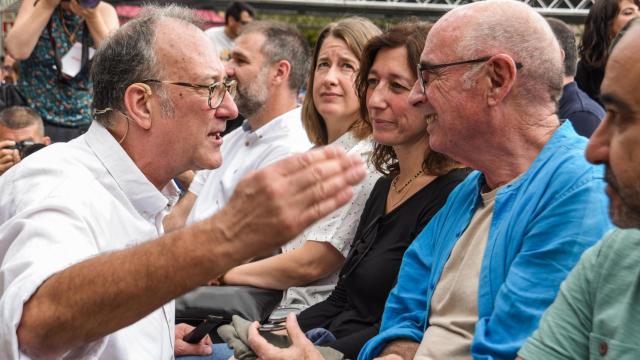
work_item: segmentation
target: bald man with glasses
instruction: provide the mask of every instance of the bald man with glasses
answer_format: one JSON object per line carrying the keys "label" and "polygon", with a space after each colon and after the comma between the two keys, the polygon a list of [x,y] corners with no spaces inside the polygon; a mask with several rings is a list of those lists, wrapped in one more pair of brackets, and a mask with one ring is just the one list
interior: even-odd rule
{"label": "bald man with glasses", "polygon": [[514,358],[519,347],[534,330],[542,312],[552,301],[561,282],[576,263],[582,252],[596,242],[611,226],[606,214],[606,199],[603,195],[602,168],[588,164],[583,155],[586,141],[575,133],[570,124],[561,125],[555,111],[562,84],[562,68],[559,45],[545,20],[527,5],[516,1],[490,0],[459,7],[443,16],[434,26],[428,36],[418,69],[418,78],[409,101],[429,115],[430,147],[476,169],[449,197],[447,203],[416,239],[404,256],[397,284],[388,298],[379,334],[365,345],[358,359],[419,359]]}

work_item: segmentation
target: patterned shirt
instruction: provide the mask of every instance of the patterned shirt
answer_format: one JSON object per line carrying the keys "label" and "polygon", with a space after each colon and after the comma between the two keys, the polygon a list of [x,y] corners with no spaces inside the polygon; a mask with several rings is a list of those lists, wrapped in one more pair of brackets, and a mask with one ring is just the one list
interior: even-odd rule
{"label": "patterned shirt", "polygon": [[[355,235],[360,217],[367,199],[380,175],[369,160],[373,150],[373,144],[369,138],[359,140],[351,132],[347,132],[332,143],[341,147],[349,154],[358,154],[366,161],[368,174],[364,180],[353,188],[354,195],[349,202],[309,227],[300,235],[282,247],[282,252],[285,253],[301,247],[308,241],[327,242],[337,249],[346,258]],[[285,292],[281,305],[303,309],[326,299],[334,288],[338,280],[339,269],[333,273],[306,286],[290,287]]]}
{"label": "patterned shirt", "polygon": [[[18,88],[28,101],[30,107],[37,111],[45,122],[73,127],[91,123],[92,84],[87,69],[83,69],[76,77],[66,80],[60,80],[55,66],[56,58],[61,59],[73,46],[72,37],[78,41],[82,41],[83,31],[83,19],[58,7],[53,13],[50,20],[51,31],[56,47],[54,54],[47,26],[43,31],[36,45],[29,58],[19,62],[20,77],[18,83]],[[64,30],[65,28],[72,36],[68,35]],[[93,40],[89,40],[92,46]],[[87,32],[86,36],[90,36]]]}

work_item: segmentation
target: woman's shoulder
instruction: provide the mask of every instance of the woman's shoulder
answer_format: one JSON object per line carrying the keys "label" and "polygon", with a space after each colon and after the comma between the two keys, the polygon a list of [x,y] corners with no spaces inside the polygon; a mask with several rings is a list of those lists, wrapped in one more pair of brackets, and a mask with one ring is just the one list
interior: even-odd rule
{"label": "woman's shoulder", "polygon": [[374,185],[372,190],[370,194],[370,197],[377,197],[382,195],[386,196],[388,192],[391,185],[392,180],[389,176],[385,175],[383,175],[379,177]]}

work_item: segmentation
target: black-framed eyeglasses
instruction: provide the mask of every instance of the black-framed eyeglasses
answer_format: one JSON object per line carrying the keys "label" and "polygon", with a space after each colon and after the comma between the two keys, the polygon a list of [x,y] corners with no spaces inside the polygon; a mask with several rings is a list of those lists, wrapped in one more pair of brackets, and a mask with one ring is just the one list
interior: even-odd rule
{"label": "black-framed eyeglasses", "polygon": [[[426,87],[429,81],[429,73],[437,70],[452,66],[469,64],[480,63],[486,62],[492,58],[492,56],[486,56],[484,57],[468,60],[459,61],[448,63],[428,65],[429,64],[417,64],[417,73],[418,79],[420,83],[422,92],[424,94],[426,90]],[[516,69],[518,70],[522,68],[523,64],[519,62],[516,62]]]}
{"label": "black-framed eyeglasses", "polygon": [[218,108],[221,104],[227,91],[232,99],[235,98],[237,91],[237,81],[233,80],[216,82],[212,84],[208,85],[194,84],[185,82],[151,79],[145,79],[137,82],[145,83],[152,82],[173,85],[198,89],[208,89],[208,106],[212,109]]}

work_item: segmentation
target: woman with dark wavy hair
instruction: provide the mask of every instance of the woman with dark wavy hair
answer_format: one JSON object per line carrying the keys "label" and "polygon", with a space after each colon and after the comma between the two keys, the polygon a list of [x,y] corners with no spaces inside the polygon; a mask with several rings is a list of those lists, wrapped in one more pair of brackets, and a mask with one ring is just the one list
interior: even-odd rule
{"label": "woman with dark wavy hair", "polygon": [[[328,298],[302,311],[296,320],[288,321],[287,328],[294,342],[302,338],[309,353],[317,358],[334,359],[355,359],[366,342],[378,333],[387,296],[395,284],[404,252],[431,219],[445,203],[449,194],[466,176],[468,171],[446,156],[429,150],[428,120],[420,109],[410,104],[409,96],[413,88],[418,88],[417,67],[431,24],[419,22],[407,22],[395,26],[369,40],[363,50],[355,83],[359,102],[359,118],[357,128],[372,132],[374,143],[373,165],[383,176],[375,183],[362,212],[351,248],[339,276],[338,283]],[[264,339],[256,340],[255,325],[251,325],[254,340],[249,339],[249,344],[277,353],[284,351],[292,358],[302,358],[295,346],[289,349],[276,349]],[[275,343],[286,344],[287,340],[262,333]],[[238,346],[235,357],[244,356],[247,347]],[[300,331],[306,331],[306,337],[321,348],[315,349]],[[247,331],[234,324],[235,331]]]}
{"label": "woman with dark wavy hair", "polygon": [[395,283],[404,251],[436,212],[444,205],[450,191],[465,178],[467,171],[448,157],[430,150],[426,119],[422,111],[409,103],[409,95],[417,79],[416,68],[430,27],[427,23],[413,22],[398,25],[369,41],[363,52],[356,84],[360,106],[361,126],[372,129],[374,144],[373,164],[384,176],[377,181],[363,210],[353,244],[339,278],[338,284],[328,299],[305,310],[297,317],[303,331],[321,328],[320,333],[329,332],[331,340],[321,343],[343,353],[346,358],[355,358],[366,341],[377,334],[387,296]]}
{"label": "woman with dark wavy hair", "polygon": [[579,87],[592,98],[599,103],[600,85],[604,76],[604,70],[609,54],[609,48],[613,39],[629,20],[640,15],[640,0],[597,0],[593,5],[585,21],[583,34],[579,49],[580,60],[578,64],[575,79]]}

